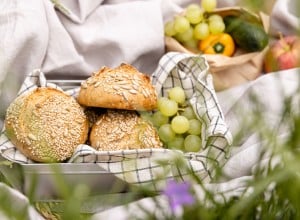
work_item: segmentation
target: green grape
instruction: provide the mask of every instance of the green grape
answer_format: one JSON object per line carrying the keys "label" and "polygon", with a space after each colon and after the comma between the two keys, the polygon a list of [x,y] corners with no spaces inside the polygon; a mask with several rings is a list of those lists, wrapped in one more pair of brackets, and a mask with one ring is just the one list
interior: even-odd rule
{"label": "green grape", "polygon": [[188,30],[182,33],[179,33],[175,35],[175,38],[180,42],[187,42],[193,39],[193,28],[191,27],[189,27]]}
{"label": "green grape", "polygon": [[184,108],[183,112],[180,113],[180,115],[184,116],[188,119],[190,120],[192,119],[196,119],[196,116],[194,111],[192,107],[190,106],[186,106],[188,107]]}
{"label": "green grape", "polygon": [[225,30],[225,25],[222,19],[221,21],[219,20],[214,20],[210,22],[209,23],[209,30],[211,34],[216,34],[223,33]]}
{"label": "green grape", "polygon": [[186,31],[190,28],[190,23],[186,17],[179,15],[175,17],[174,24],[174,30],[178,33],[182,33]]}
{"label": "green grape", "polygon": [[185,151],[190,152],[199,152],[201,148],[202,144],[201,139],[199,136],[190,134],[191,135],[186,136],[185,140],[184,141],[184,147]]}
{"label": "green grape", "polygon": [[197,49],[198,47],[198,40],[197,40],[193,38],[191,40],[184,42],[183,41],[183,46],[187,47],[188,48],[192,48]]}
{"label": "green grape", "polygon": [[165,124],[163,125],[158,129],[158,133],[159,137],[163,142],[167,143],[171,141],[175,138],[176,134],[175,133],[172,129],[170,124]]}
{"label": "green grape", "polygon": [[202,123],[197,119],[193,119],[189,120],[189,130],[187,132],[190,134],[196,135],[200,135],[201,133]]}
{"label": "green grape", "polygon": [[185,102],[186,97],[185,94],[184,90],[181,87],[177,86],[175,87],[174,87],[168,91],[168,95],[170,99],[180,104]]}
{"label": "green grape", "polygon": [[157,103],[157,108],[160,109],[160,107],[161,103],[163,103],[169,99],[166,97],[159,97]]}
{"label": "green grape", "polygon": [[191,3],[193,4],[189,4],[186,8],[186,11],[192,10],[197,9],[195,10],[199,9],[201,10],[201,9],[200,5],[199,5],[195,3]]}
{"label": "green grape", "polygon": [[184,148],[184,137],[180,136],[182,135],[177,135],[175,138],[167,143],[167,147],[170,149],[176,149],[183,150]]}
{"label": "green grape", "polygon": [[184,41],[182,37],[182,34],[178,33],[174,36],[173,36],[178,42],[183,43]]}
{"label": "green grape", "polygon": [[202,40],[208,37],[210,33],[209,29],[209,25],[205,22],[202,22],[198,24],[194,27],[194,38],[198,40]]}
{"label": "green grape", "polygon": [[206,12],[210,12],[214,10],[217,6],[217,0],[201,0],[201,6]]}
{"label": "green grape", "polygon": [[139,113],[141,117],[142,118],[147,121],[153,123],[153,117],[151,112],[145,111],[139,111]]}
{"label": "green grape", "polygon": [[185,16],[191,24],[197,24],[201,22],[204,18],[203,13],[204,15],[204,11],[199,7],[191,7],[186,9]]}
{"label": "green grape", "polygon": [[210,22],[218,20],[219,21],[223,21],[223,20],[222,16],[221,16],[217,14],[213,14],[208,17],[208,22]]}
{"label": "green grape", "polygon": [[175,133],[180,134],[182,134],[188,131],[189,127],[190,123],[189,125],[189,121],[186,117],[179,115],[175,116],[171,121],[171,127]]}
{"label": "green grape", "polygon": [[166,36],[173,36],[177,33],[176,32],[174,28],[174,21],[172,20],[173,21],[169,21],[165,23],[164,28],[164,32]]}
{"label": "green grape", "polygon": [[155,127],[160,127],[161,125],[169,123],[169,117],[168,117],[164,115],[159,111],[156,111],[152,116],[152,123],[153,123]]}
{"label": "green grape", "polygon": [[160,101],[159,106],[159,111],[164,115],[170,117],[168,116],[172,116],[176,114],[178,110],[178,105],[175,101],[168,99],[164,99]]}

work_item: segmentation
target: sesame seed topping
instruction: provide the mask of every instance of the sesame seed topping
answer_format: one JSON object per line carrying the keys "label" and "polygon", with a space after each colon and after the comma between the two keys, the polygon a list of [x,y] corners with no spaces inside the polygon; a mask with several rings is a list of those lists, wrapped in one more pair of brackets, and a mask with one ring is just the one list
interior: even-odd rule
{"label": "sesame seed topping", "polygon": [[[15,134],[17,141],[14,143],[20,151],[31,159],[41,162],[46,162],[63,161],[71,156],[78,144],[86,142],[88,123],[83,110],[74,98],[58,90],[51,88],[38,88],[25,96],[22,100],[18,99],[9,106],[7,113],[7,120],[14,123],[13,130]],[[23,143],[23,147],[19,144],[17,143]]]}

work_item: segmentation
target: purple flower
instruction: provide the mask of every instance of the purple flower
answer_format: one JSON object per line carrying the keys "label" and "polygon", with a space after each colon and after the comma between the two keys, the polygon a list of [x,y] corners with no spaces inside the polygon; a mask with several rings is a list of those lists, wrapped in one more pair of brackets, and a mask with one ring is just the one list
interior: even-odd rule
{"label": "purple flower", "polygon": [[177,182],[174,180],[169,180],[167,183],[165,190],[163,192],[164,195],[167,196],[172,212],[175,213],[176,209],[184,205],[192,205],[195,201],[195,200],[190,191],[190,186],[189,182]]}

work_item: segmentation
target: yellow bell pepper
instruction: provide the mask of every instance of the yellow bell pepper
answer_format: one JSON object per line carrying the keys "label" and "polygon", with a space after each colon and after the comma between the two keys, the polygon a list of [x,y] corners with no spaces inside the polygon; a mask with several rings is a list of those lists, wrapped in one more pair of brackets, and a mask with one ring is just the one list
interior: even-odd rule
{"label": "yellow bell pepper", "polygon": [[221,33],[219,34],[212,34],[203,40],[199,41],[198,48],[201,51],[205,54],[221,54],[227,56],[232,56],[235,50],[235,44],[233,39],[229,34],[225,33]]}

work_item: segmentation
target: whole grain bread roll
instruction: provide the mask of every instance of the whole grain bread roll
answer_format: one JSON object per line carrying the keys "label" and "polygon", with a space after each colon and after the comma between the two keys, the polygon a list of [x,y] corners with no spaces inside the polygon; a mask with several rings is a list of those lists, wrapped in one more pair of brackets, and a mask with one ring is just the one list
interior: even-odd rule
{"label": "whole grain bread roll", "polygon": [[108,109],[107,112],[101,115],[93,126],[91,130],[89,138],[91,146],[100,151],[109,151],[134,149],[157,148],[161,148],[162,144],[158,136],[156,129],[147,121],[138,115],[136,111],[120,110],[116,110]]}
{"label": "whole grain bread roll", "polygon": [[149,76],[146,75],[140,72],[134,67],[124,63],[113,69],[107,67],[103,67],[97,72],[93,73],[91,77],[84,81],[81,85],[78,97],[78,102],[84,106],[131,110],[154,110],[157,106],[157,94],[155,89],[151,83]]}
{"label": "whole grain bread roll", "polygon": [[76,100],[76,99],[60,90],[46,87],[37,88],[30,92],[16,98],[7,109],[5,122],[6,134],[15,147],[28,158],[37,162],[58,162],[63,161],[71,157],[74,151],[79,144],[85,143],[88,137],[88,131],[89,127],[87,118],[82,108]]}

